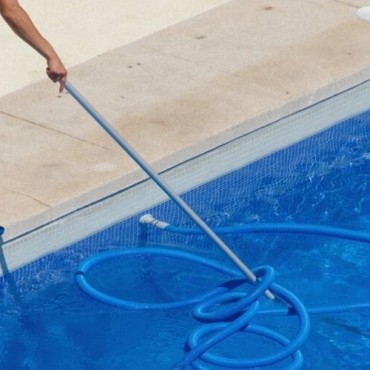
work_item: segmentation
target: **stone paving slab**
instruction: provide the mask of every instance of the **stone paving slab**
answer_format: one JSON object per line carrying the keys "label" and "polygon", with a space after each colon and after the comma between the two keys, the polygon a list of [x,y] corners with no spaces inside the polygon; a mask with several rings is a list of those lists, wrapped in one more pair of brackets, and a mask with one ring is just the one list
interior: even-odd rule
{"label": "stone paving slab", "polygon": [[[37,0],[22,0],[21,4],[25,7],[44,36],[48,38],[63,58],[64,63],[69,67],[77,65],[123,45],[129,44],[150,34],[213,8],[229,0],[139,0],[111,0],[107,1],[95,0],[63,1]],[[22,41],[16,38],[8,26],[0,18],[0,42],[2,50],[0,61],[0,96],[17,90],[44,78],[44,60],[30,48],[26,47]]]}
{"label": "stone paving slab", "polygon": [[[70,81],[157,171],[161,171],[211,149],[238,136],[252,131],[288,114],[370,78],[370,22],[361,21],[356,15],[356,9],[366,2],[274,0],[234,0],[193,18],[71,68]],[[137,167],[77,104],[67,93],[57,98],[54,86],[45,80],[0,98],[0,187],[3,191],[0,224],[6,227],[5,239],[10,239],[52,220],[144,179]]]}

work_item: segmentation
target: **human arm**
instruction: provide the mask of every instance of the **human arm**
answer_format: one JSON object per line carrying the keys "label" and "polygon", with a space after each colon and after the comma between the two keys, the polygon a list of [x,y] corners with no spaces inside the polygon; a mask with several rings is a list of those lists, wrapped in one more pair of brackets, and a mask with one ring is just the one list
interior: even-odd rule
{"label": "human arm", "polygon": [[41,35],[24,9],[20,5],[17,0],[0,0],[0,12],[2,16],[16,34],[33,48],[46,59],[47,65],[47,74],[49,78],[55,82],[60,81],[60,87],[59,91],[62,92],[66,83],[67,71],[57,53],[49,42]]}

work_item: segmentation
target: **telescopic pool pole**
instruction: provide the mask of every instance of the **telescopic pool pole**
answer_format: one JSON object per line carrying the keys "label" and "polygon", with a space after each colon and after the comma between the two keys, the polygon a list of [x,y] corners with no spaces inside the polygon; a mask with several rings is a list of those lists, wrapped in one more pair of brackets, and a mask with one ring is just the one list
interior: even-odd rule
{"label": "telescopic pool pole", "polygon": [[[168,184],[164,182],[150,166],[146,162],[118,133],[95,109],[67,80],[65,88],[72,96],[97,122],[116,142],[146,173],[168,196],[171,199],[182,209],[213,242],[222,250],[226,253],[226,254],[243,273],[246,277],[254,283],[257,281],[257,277],[222,240],[218,237],[196,213],[173,191]],[[274,296],[270,291],[266,291],[266,296],[274,300]]]}

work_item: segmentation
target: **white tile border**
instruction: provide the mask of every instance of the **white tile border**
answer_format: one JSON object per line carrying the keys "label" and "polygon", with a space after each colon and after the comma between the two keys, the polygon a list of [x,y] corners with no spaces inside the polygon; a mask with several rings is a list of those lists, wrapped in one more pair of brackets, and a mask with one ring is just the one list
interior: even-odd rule
{"label": "white tile border", "polygon": [[[355,87],[307,108],[271,123],[267,124],[263,127],[222,145],[217,148],[167,170],[160,176],[178,193],[182,193],[239,168],[324,130],[343,120],[370,108],[370,80]],[[167,197],[152,181],[144,180],[119,192],[72,213],[13,240],[5,242],[2,247],[7,270],[12,271],[45,255],[59,250],[98,231],[102,230],[118,222],[163,202]]]}

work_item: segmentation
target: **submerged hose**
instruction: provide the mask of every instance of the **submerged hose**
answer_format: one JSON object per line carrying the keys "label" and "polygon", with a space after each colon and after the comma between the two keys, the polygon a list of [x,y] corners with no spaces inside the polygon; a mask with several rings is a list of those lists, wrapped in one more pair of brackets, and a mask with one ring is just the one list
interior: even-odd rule
{"label": "submerged hose", "polygon": [[[280,223],[258,223],[254,224],[243,224],[224,227],[213,228],[213,231],[218,234],[239,233],[280,233],[301,234],[327,236],[336,238],[356,241],[361,242],[370,243],[370,233],[341,228],[310,224]],[[181,227],[157,220],[151,214],[146,214],[140,218],[140,223],[145,224],[149,224],[165,231],[183,234],[201,234],[201,230],[194,228]]]}
{"label": "submerged hose", "polygon": [[[84,260],[78,267],[75,276],[78,286],[87,294],[98,301],[121,308],[151,310],[176,308],[191,305],[198,304],[193,311],[194,318],[207,324],[194,330],[187,342],[188,352],[180,362],[176,365],[175,370],[185,369],[190,365],[196,369],[207,369],[209,365],[214,365],[228,369],[235,368],[248,368],[273,365],[291,357],[290,369],[299,369],[303,362],[303,357],[299,349],[304,343],[310,331],[310,322],[308,314],[303,305],[295,295],[273,282],[275,278],[275,273],[271,266],[260,267],[252,271],[257,276],[257,283],[253,284],[250,293],[232,291],[243,284],[250,283],[241,272],[219,262],[186,252],[164,248],[135,248],[130,249],[110,251],[102,253]],[[229,281],[195,296],[173,302],[163,303],[143,303],[115,297],[100,291],[91,285],[88,280],[89,270],[99,263],[123,257],[142,257],[144,256],[161,256],[190,261],[222,273],[229,277]],[[210,348],[237,332],[244,332],[266,338],[278,344],[282,348],[272,355],[251,359],[246,358],[236,359],[219,356],[209,353]],[[291,339],[267,327],[251,324],[252,319],[260,312],[260,301],[263,297],[265,291],[270,290],[289,307],[282,314],[296,314],[300,323],[296,335]]]}
{"label": "submerged hose", "polygon": [[[263,266],[253,271],[260,279],[260,286],[253,289],[252,293],[246,294],[241,292],[237,293],[227,293],[211,298],[197,306],[193,312],[194,317],[206,323],[215,322],[211,324],[205,325],[193,331],[188,340],[189,351],[175,369],[180,370],[191,364],[195,369],[204,369],[203,364],[210,364],[227,368],[248,368],[272,366],[292,356],[292,360],[289,369],[299,369],[303,363],[303,357],[300,350],[310,332],[310,322],[307,311],[296,296],[284,288],[274,283],[275,273],[271,266]],[[299,329],[292,340],[271,329],[260,325],[251,324],[251,320],[259,313],[259,300],[267,287],[293,310],[299,319]],[[283,347],[271,355],[262,356],[258,358],[247,358],[233,359],[206,352],[217,344],[237,332],[244,332],[264,337],[279,344]],[[221,306],[227,304],[232,301],[231,306],[225,309]],[[217,311],[212,307],[218,307]]]}
{"label": "submerged hose", "polygon": [[[300,349],[308,336],[310,328],[310,322],[308,314],[333,313],[366,309],[370,309],[370,302],[354,304],[311,307],[307,310],[296,296],[278,284],[274,283],[275,273],[271,266],[263,266],[253,270],[257,280],[248,294],[234,289],[247,282],[241,272],[215,261],[182,251],[159,248],[134,248],[136,249],[119,250],[102,253],[85,260],[79,266],[75,275],[77,283],[82,290],[95,299],[104,303],[128,309],[139,309],[150,310],[175,308],[193,304],[197,304],[193,310],[194,318],[206,324],[192,331],[187,342],[187,352],[182,360],[175,366],[174,370],[185,370],[190,366],[195,369],[204,370],[213,365],[228,369],[245,369],[259,367],[274,366],[290,357],[291,361],[285,370],[300,369],[304,360]],[[87,277],[88,271],[94,266],[107,260],[131,256],[163,256],[195,262],[227,275],[231,280],[193,297],[166,303],[144,303],[127,300],[111,296],[100,291],[89,284]],[[214,233],[287,233],[319,235],[370,243],[370,233],[339,228],[307,224],[288,224],[270,223],[264,224],[240,225],[213,229]],[[266,338],[280,345],[280,349],[273,354],[255,358],[229,358],[213,354],[211,350],[216,345],[237,332],[242,332]],[[267,327],[250,323],[256,315],[294,315],[298,317],[298,330],[293,338],[289,338]],[[202,230],[175,226],[155,219],[150,215],[144,215],[139,221],[145,225],[153,225],[166,231],[184,234],[201,234]],[[280,301],[285,303],[286,308],[272,309],[260,309],[260,301],[266,290],[271,291]]]}

